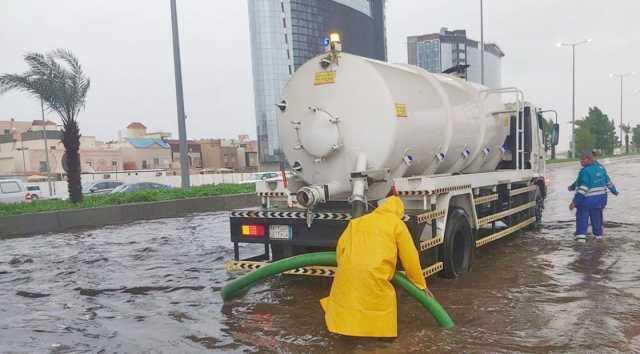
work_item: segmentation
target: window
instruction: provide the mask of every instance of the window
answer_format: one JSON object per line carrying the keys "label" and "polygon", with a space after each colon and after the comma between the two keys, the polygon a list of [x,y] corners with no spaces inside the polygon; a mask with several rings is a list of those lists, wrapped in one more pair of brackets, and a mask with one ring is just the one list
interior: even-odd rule
{"label": "window", "polygon": [[142,163],[142,169],[148,169],[148,164],[147,160],[143,160]]}
{"label": "window", "polygon": [[154,158],[153,160],[153,164],[154,168],[158,168],[160,164],[159,162],[159,158]]}
{"label": "window", "polygon": [[86,160],[86,164],[90,167],[93,167],[93,161],[89,160],[87,162]]}
{"label": "window", "polygon": [[3,193],[16,193],[21,192],[21,189],[18,183],[14,182],[3,182],[1,183],[0,184],[0,191]]}
{"label": "window", "polygon": [[48,170],[48,166],[46,162],[47,161],[40,161],[39,164],[39,172],[47,172]]}

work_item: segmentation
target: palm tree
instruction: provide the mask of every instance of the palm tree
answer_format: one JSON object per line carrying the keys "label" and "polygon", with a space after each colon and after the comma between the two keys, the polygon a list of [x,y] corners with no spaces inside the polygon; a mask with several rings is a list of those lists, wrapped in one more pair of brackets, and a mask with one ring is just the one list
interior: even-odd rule
{"label": "palm tree", "polygon": [[66,151],[64,157],[67,168],[67,180],[70,200],[75,203],[82,201],[81,178],[81,169],[79,153],[80,143],[80,133],[77,118],[79,113],[85,106],[86,96],[90,86],[90,79],[84,72],[78,60],[70,51],[63,49],[58,49],[46,54],[36,53],[28,53],[23,57],[30,69],[22,74],[0,74],[0,94],[13,90],[22,91],[44,102],[48,110],[56,112],[62,121],[63,130],[62,142]]}

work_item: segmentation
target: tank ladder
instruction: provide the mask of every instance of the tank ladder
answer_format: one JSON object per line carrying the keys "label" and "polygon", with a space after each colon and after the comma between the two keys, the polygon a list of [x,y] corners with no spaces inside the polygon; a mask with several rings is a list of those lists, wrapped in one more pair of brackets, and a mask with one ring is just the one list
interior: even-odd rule
{"label": "tank ladder", "polygon": [[516,113],[516,130],[514,158],[515,160],[515,169],[519,170],[524,168],[525,153],[524,144],[524,95],[523,91],[515,87],[504,87],[506,88],[488,89],[480,91],[480,94],[487,96],[494,94],[496,95],[507,94],[515,94],[516,100],[516,109],[498,112],[493,112],[493,114],[500,113]]}

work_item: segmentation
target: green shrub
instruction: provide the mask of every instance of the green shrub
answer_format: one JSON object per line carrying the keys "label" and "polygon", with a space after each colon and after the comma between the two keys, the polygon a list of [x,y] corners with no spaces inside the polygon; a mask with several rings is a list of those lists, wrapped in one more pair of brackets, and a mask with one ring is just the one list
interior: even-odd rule
{"label": "green shrub", "polygon": [[114,205],[138,203],[171,200],[226,195],[246,193],[251,193],[255,192],[255,184],[219,184],[217,185],[207,185],[197,186],[185,189],[179,188],[164,190],[146,190],[128,193],[121,193],[91,196],[86,196],[81,203],[74,204],[69,201],[50,199],[38,200],[28,203],[0,204],[0,216],[16,215],[72,209],[77,209],[101,207]]}

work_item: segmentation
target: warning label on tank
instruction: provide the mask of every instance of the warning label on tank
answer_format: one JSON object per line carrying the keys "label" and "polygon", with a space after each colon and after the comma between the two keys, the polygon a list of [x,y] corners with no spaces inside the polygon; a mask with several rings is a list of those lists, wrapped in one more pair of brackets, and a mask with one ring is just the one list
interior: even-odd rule
{"label": "warning label on tank", "polygon": [[314,85],[318,85],[333,84],[336,82],[336,72],[334,71],[321,71],[315,73]]}
{"label": "warning label on tank", "polygon": [[404,118],[408,117],[407,113],[406,104],[396,103],[395,106],[396,112],[396,116],[399,118]]}

